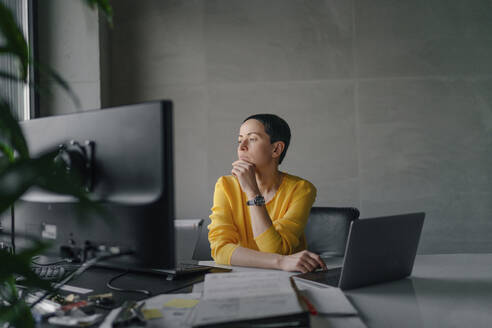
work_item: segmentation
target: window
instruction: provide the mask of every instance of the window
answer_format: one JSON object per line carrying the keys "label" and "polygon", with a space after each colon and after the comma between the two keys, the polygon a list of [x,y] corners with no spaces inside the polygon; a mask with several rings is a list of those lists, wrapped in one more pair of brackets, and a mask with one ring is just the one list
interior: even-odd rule
{"label": "window", "polygon": [[[8,101],[15,117],[19,120],[27,120],[33,117],[35,100],[33,88],[29,87],[27,84],[0,78],[0,97]],[[24,33],[24,36],[29,44],[31,49],[33,49],[33,23],[32,16],[33,0],[0,0],[0,2],[12,10],[14,17]],[[6,55],[0,55],[0,70],[6,72],[17,75],[19,71],[19,64],[14,57]],[[29,73],[29,80],[34,81],[32,67]],[[3,42],[2,37],[0,34],[0,46]]]}

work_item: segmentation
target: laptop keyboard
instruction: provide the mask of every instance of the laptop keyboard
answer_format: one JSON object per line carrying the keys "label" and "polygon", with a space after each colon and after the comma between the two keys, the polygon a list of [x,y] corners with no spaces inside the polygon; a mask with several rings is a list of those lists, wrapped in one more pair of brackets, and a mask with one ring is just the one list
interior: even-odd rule
{"label": "laptop keyboard", "polygon": [[186,273],[201,272],[211,268],[210,267],[196,264],[186,263],[179,263],[175,270],[181,273]]}
{"label": "laptop keyboard", "polygon": [[320,271],[324,274],[320,280],[323,283],[331,286],[338,287],[341,276],[342,267],[338,268],[336,268],[323,271]]}
{"label": "laptop keyboard", "polygon": [[305,281],[303,282],[314,284],[322,287],[326,285],[338,287],[341,275],[342,267],[339,267],[326,270],[320,270],[301,274],[294,276]]}

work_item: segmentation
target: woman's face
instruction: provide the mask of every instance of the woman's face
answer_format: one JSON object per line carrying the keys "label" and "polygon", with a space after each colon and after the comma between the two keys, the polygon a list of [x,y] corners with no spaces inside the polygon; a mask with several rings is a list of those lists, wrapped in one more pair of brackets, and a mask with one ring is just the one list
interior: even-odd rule
{"label": "woman's face", "polygon": [[238,138],[238,146],[237,150],[238,158],[248,162],[253,163],[258,167],[262,167],[270,164],[273,160],[272,154],[275,145],[270,143],[270,137],[265,131],[264,126],[261,122],[255,119],[249,119],[241,125]]}

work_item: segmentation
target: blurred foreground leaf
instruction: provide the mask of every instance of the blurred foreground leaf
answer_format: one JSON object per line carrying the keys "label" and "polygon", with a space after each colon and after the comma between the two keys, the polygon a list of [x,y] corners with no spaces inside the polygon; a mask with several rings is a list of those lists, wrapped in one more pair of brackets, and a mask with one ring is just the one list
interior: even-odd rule
{"label": "blurred foreground leaf", "polygon": [[[27,144],[20,127],[13,115],[8,103],[0,98],[0,214],[10,207],[32,186],[37,186],[56,193],[74,196],[78,200],[76,204],[81,218],[89,212],[96,212],[103,218],[110,218],[101,205],[90,200],[79,179],[73,172],[67,172],[63,166],[57,165],[54,160],[58,153],[58,150],[46,153],[37,158],[30,158]],[[10,327],[25,328],[32,328],[35,324],[29,307],[19,293],[15,285],[15,277],[20,276],[24,278],[24,284],[28,289],[39,288],[51,291],[51,285],[34,274],[30,268],[33,256],[43,253],[50,245],[32,238],[32,245],[21,252],[14,255],[0,249],[0,327],[5,323]],[[62,87],[72,99],[76,107],[80,109],[80,103],[77,97],[66,81],[52,69],[33,61],[31,57],[29,47],[26,41],[21,28],[17,23],[12,12],[4,3],[0,2],[0,56],[10,56],[16,58],[19,65],[19,72],[0,71],[0,79],[26,84],[34,87],[36,93],[50,91],[28,79],[30,65],[38,76],[46,76]],[[108,0],[83,0],[93,9],[97,6],[105,15],[112,27],[112,9]]]}
{"label": "blurred foreground leaf", "polygon": [[18,123],[15,119],[10,110],[9,104],[1,100],[0,101],[0,152],[4,154],[12,162],[14,159],[14,153],[16,150],[21,158],[28,158],[29,156],[28,146],[21,129]]}
{"label": "blurred foreground leaf", "polygon": [[85,217],[89,214],[95,214],[104,219],[110,218],[106,211],[99,203],[92,201],[82,185],[82,179],[80,179],[76,172],[67,172],[65,168],[57,162],[55,162],[55,158],[58,154],[58,150],[54,150],[46,153],[37,158],[23,158],[17,160],[0,172],[0,213],[6,210],[32,186],[37,186],[43,189],[54,193],[73,196],[77,202],[75,204],[78,210],[79,218]]}
{"label": "blurred foreground leaf", "polygon": [[[0,250],[0,262],[2,265],[0,268],[0,281],[8,281],[14,274],[23,277],[23,281],[22,283],[24,286],[35,287],[47,290],[53,290],[51,286],[50,282],[40,279],[31,269],[31,262],[33,257],[41,254],[47,250],[51,245],[37,240],[33,241],[31,246],[14,255],[4,250]],[[2,294],[3,298],[9,301],[8,297],[14,297],[17,295]]]}
{"label": "blurred foreground leaf", "polygon": [[0,305],[0,323],[8,323],[9,327],[26,328],[34,327],[35,322],[34,321],[29,306],[25,303],[23,299],[18,297],[18,291],[15,285],[13,277],[12,277],[0,284],[0,297],[3,301]]}
{"label": "blurred foreground leaf", "polygon": [[93,9],[97,6],[100,10],[102,10],[105,15],[107,20],[111,27],[112,25],[113,27],[113,12],[112,8],[109,3],[109,0],[85,0],[88,5],[91,9]]}
{"label": "blurred foreground leaf", "polygon": [[0,2],[0,32],[5,40],[5,44],[0,44],[0,54],[12,55],[18,59],[20,64],[20,74],[23,81],[27,81],[29,61],[29,49],[21,28],[17,24],[11,11],[6,5]]}

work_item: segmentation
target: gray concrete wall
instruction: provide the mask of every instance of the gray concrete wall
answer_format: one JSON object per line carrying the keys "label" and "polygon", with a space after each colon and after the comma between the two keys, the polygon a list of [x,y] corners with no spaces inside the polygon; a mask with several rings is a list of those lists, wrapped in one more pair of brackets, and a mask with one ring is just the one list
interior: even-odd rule
{"label": "gray concrete wall", "polygon": [[40,107],[39,111],[41,116],[49,116],[99,108],[101,107],[101,87],[99,35],[99,27],[98,12],[92,10],[81,0],[40,0],[38,4],[38,35],[39,58],[40,62],[55,70],[67,81],[81,103],[78,109],[67,92],[45,74],[40,82],[45,88],[49,88],[50,92],[43,92],[40,97]]}
{"label": "gray concrete wall", "polygon": [[236,135],[243,119],[252,113],[269,112],[283,116],[291,125],[293,140],[281,170],[306,178],[318,186],[317,206],[357,206],[363,217],[425,210],[427,216],[419,252],[492,252],[492,3],[488,1],[433,1],[297,0],[241,1],[237,0],[143,1],[118,0],[112,2],[115,14],[115,28],[108,34],[105,55],[109,55],[106,86],[101,92],[104,106],[166,98],[175,101],[176,210],[178,218],[207,218],[211,208],[214,185],[218,176],[230,174],[231,164],[235,159]]}

